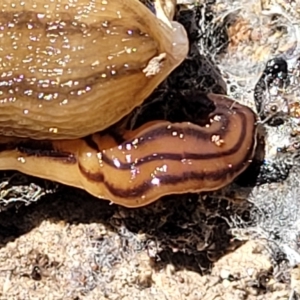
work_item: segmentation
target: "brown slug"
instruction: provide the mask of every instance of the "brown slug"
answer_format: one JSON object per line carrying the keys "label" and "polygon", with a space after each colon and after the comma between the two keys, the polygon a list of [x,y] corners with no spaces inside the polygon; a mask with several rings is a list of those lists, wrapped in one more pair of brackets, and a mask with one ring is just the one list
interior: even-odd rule
{"label": "brown slug", "polygon": [[143,102],[151,93],[186,56],[188,49],[188,40],[183,26],[176,22],[167,24],[159,19],[137,0],[56,0],[52,1],[36,0],[25,1],[21,0],[0,0],[0,72],[1,76],[0,89],[0,134],[38,139],[61,139],[82,137],[106,128],[119,120]]}
{"label": "brown slug", "polygon": [[205,95],[215,104],[215,109],[208,117],[204,126],[187,122],[175,123],[164,121],[150,122],[135,130],[120,131],[118,140],[112,132],[102,130],[117,122],[142,102],[184,58],[188,49],[188,41],[183,27],[175,22],[166,23],[157,18],[137,0],[57,0],[46,2],[42,0],[2,0],[0,7],[0,35],[1,39],[0,54],[0,135],[0,170],[17,170],[24,173],[81,188],[96,196],[127,207],[139,207],[150,203],[165,195],[179,193],[209,191],[218,189],[232,182],[251,162],[256,143],[256,116],[252,110],[222,95],[209,94]]}

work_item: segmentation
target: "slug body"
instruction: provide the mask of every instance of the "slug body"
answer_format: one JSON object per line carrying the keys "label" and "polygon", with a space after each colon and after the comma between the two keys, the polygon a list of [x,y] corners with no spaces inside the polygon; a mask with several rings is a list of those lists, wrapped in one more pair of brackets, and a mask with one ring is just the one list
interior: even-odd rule
{"label": "slug body", "polygon": [[235,102],[222,95],[210,94],[206,96],[214,102],[215,110],[208,117],[204,126],[197,125],[190,123],[171,123],[163,121],[151,122],[134,131],[127,131],[117,138],[112,134],[104,134],[98,133],[82,139],[59,141],[38,141],[22,139],[5,138],[0,145],[0,169],[14,169],[32,175],[61,182],[65,184],[82,188],[100,198],[109,199],[115,203],[129,207],[136,207],[143,206],[152,202],[164,195],[178,193],[209,191],[218,189],[228,184],[246,168],[251,161],[256,143],[256,136],[255,115],[251,109]]}
{"label": "slug body", "polygon": [[0,134],[8,136],[30,137],[36,139],[68,139],[82,137],[94,132],[100,131],[115,123],[143,102],[152,92],[185,57],[188,51],[188,42],[185,30],[179,23],[169,21],[167,25],[137,0],[107,0],[103,1],[85,0],[56,0],[52,1],[36,0],[1,0],[0,5],[0,81]]}

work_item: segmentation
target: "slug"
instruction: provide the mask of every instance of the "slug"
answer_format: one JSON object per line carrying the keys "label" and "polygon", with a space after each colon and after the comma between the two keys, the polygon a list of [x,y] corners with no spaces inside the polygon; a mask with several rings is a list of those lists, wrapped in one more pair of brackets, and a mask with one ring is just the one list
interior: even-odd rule
{"label": "slug", "polygon": [[84,189],[93,195],[127,207],[138,207],[146,205],[165,195],[216,190],[232,182],[250,163],[256,146],[256,117],[252,110],[222,95],[210,94],[198,96],[211,100],[215,108],[199,125],[188,122],[174,123],[160,120],[149,122],[134,130],[119,128],[117,132],[105,129],[116,123],[144,101],[151,93],[184,59],[188,50],[188,42],[186,33],[182,26],[175,22],[166,22],[156,16],[136,0],[57,0],[46,2],[42,0],[2,0],[0,7],[0,73],[0,170],[17,170],[24,173]]}
{"label": "slug", "polygon": [[251,161],[256,143],[255,113],[249,108],[239,104],[222,95],[208,94],[207,97],[215,104],[215,110],[209,114],[205,124],[201,126],[187,122],[179,123],[171,123],[164,121],[149,122],[134,131],[126,131],[117,137],[111,133],[97,133],[84,138],[71,140],[38,141],[5,137],[0,144],[0,169],[13,169],[28,174],[59,182],[84,189],[97,197],[110,200],[115,203],[129,207],[137,207],[146,205],[167,194],[208,191],[215,190],[227,185],[247,167]]}
{"label": "slug", "polygon": [[105,129],[125,116],[144,101],[152,92],[184,59],[188,51],[188,40],[183,26],[176,22],[165,22],[158,18],[138,0],[56,0],[52,1],[36,0],[25,1],[21,0],[0,0],[0,71],[1,77],[0,88],[0,134],[8,136],[30,137],[36,139],[68,139],[81,137]]}

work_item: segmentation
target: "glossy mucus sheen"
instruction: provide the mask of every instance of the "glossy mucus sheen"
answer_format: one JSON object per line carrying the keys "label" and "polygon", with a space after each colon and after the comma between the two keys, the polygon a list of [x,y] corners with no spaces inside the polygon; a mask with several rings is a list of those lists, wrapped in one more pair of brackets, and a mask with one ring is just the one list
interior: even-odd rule
{"label": "glossy mucus sheen", "polygon": [[187,35],[182,25],[176,22],[164,22],[137,0],[107,0],[103,1],[85,0],[56,0],[52,1],[36,0],[0,0],[0,72],[1,76],[0,97],[0,134],[7,136],[29,137],[35,139],[71,139],[81,137],[104,129],[115,123],[143,102],[151,93],[186,56],[188,49]]}
{"label": "glossy mucus sheen", "polygon": [[252,110],[222,95],[208,94],[207,97],[214,102],[215,110],[209,114],[205,124],[201,126],[187,122],[181,123],[170,123],[166,121],[160,121],[150,122],[135,130],[123,132],[122,136],[123,142],[117,143],[114,135],[110,133],[97,133],[84,138],[71,140],[40,141],[16,138],[4,138],[0,145],[0,169],[11,169],[18,170],[24,173],[48,179],[84,189],[97,197],[107,199],[115,203],[129,207],[139,207],[150,203],[165,195],[192,192],[198,192],[215,190],[223,187],[233,181],[250,163],[256,146],[256,116]]}

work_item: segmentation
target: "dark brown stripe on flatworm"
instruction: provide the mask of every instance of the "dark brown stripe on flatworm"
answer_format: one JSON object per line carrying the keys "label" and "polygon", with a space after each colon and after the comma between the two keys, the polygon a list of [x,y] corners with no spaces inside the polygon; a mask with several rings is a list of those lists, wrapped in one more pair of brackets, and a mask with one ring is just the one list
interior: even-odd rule
{"label": "dark brown stripe on flatworm", "polygon": [[[140,146],[144,144],[149,142],[150,139],[152,141],[163,136],[168,135],[174,131],[178,132],[178,135],[182,134],[186,136],[190,136],[203,141],[208,142],[211,138],[212,132],[207,132],[203,126],[203,130],[200,129],[188,128],[182,129],[182,127],[179,127],[170,123],[171,128],[169,130],[164,126],[155,129],[147,132],[141,137],[136,139],[136,138],[126,142],[125,144],[129,144],[136,140],[138,140],[137,144]],[[228,110],[229,110],[227,106],[221,106],[218,110],[218,112],[212,115],[217,115],[221,117],[219,123],[221,123],[218,130],[212,133],[218,135],[226,135],[228,128],[230,125],[230,120],[228,116]],[[238,112],[240,111],[232,111],[241,116],[243,124],[247,123],[246,122],[244,115]],[[199,128],[202,128],[200,125]]]}
{"label": "dark brown stripe on flatworm", "polygon": [[[241,119],[241,133],[237,142],[234,146],[227,150],[221,152],[211,153],[193,153],[185,152],[184,154],[164,153],[158,153],[154,155],[150,155],[140,158],[133,164],[137,167],[149,162],[153,161],[162,160],[180,161],[183,159],[200,160],[204,160],[213,159],[224,156],[232,155],[239,150],[243,142],[244,136],[245,138],[247,128],[246,125],[246,119],[244,115],[240,113]],[[211,138],[212,132],[208,133],[198,130],[191,128],[184,130],[175,126],[171,126],[173,131],[178,131],[179,135],[181,133],[185,136],[190,136],[198,140],[202,140],[204,143],[211,142]],[[170,134],[170,129],[169,131],[164,125],[162,128],[158,128],[150,131],[145,135],[143,135],[143,142],[152,142],[156,139]],[[108,156],[102,153],[102,160],[108,165],[119,170],[128,170],[132,168],[132,163],[124,163],[118,160],[118,166],[116,166],[113,160],[109,159]],[[226,139],[226,129],[221,129],[213,133],[214,134],[223,136],[225,134]],[[225,119],[222,125],[227,125],[223,128],[227,128],[228,124],[228,119],[222,118]],[[132,143],[132,141],[125,143]],[[138,144],[141,145],[140,141]]]}
{"label": "dark brown stripe on flatworm", "polygon": [[[226,168],[217,170],[210,172],[186,172],[179,175],[168,175],[156,176],[160,181],[160,185],[175,185],[181,182],[196,180],[200,181],[204,179],[212,181],[217,181],[223,178],[230,176],[235,173],[244,168],[245,165],[252,157],[256,141],[253,137],[251,146],[245,157],[241,161],[240,163],[235,165],[230,168]],[[128,189],[121,189],[114,186],[105,180],[103,173],[91,173],[87,170],[85,170],[83,166],[79,163],[79,169],[82,174],[87,178],[92,181],[96,182],[103,183],[112,195],[122,198],[141,197],[147,193],[153,186],[150,180],[144,181],[141,184]],[[253,131],[254,137],[256,130],[254,126]]]}
{"label": "dark brown stripe on flatworm", "polygon": [[[234,165],[230,168],[228,167],[221,169],[216,170],[209,172],[186,172],[179,175],[168,175],[156,176],[160,181],[160,185],[175,185],[181,182],[196,180],[200,181],[204,179],[212,181],[217,181],[223,178],[231,177],[235,174],[239,174],[240,170],[244,169],[245,165],[249,163],[252,158],[254,149],[256,144],[256,128],[255,124],[252,128],[252,141],[248,151],[238,164]],[[144,181],[141,184],[128,189],[122,189],[118,188],[106,181],[104,175],[100,172],[92,173],[87,170],[79,163],[79,169],[82,174],[88,179],[95,182],[103,183],[112,195],[123,198],[140,197],[146,194],[153,186],[150,180]],[[247,130],[250,130],[246,126],[246,117],[242,114],[241,116],[242,120],[241,133],[238,141],[232,150],[224,151],[228,154],[232,151],[231,155],[238,150],[242,142]],[[217,153],[214,158],[222,157],[224,154]],[[202,154],[200,159],[204,158],[206,154]],[[178,160],[178,157],[173,157],[177,160]]]}
{"label": "dark brown stripe on flatworm", "polygon": [[22,155],[27,156],[31,156],[48,158],[54,160],[58,160],[64,163],[71,164],[76,164],[77,160],[74,154],[68,152],[60,151],[54,148],[53,149],[53,144],[49,141],[22,140],[22,141],[11,142],[0,144],[0,152],[9,151],[18,151]]}
{"label": "dark brown stripe on flatworm", "polygon": [[23,154],[27,155],[25,156],[46,157],[54,160],[58,160],[69,164],[76,164],[77,160],[73,153],[66,152],[55,149],[50,141],[42,141],[28,140],[17,144],[16,150]]}

